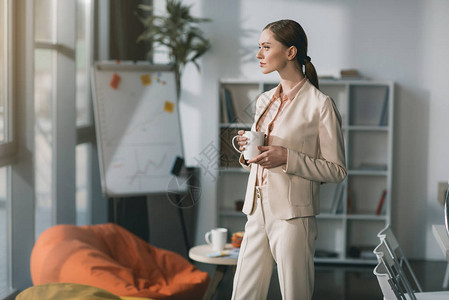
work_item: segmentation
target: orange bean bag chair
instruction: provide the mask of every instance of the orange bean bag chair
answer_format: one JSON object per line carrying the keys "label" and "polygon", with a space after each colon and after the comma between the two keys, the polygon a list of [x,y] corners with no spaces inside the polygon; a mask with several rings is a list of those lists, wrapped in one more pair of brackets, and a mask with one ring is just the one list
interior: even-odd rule
{"label": "orange bean bag chair", "polygon": [[99,288],[90,286],[72,283],[51,283],[49,284],[39,285],[27,288],[18,295],[14,300],[43,300],[41,299],[50,300],[120,300],[153,300],[149,298],[135,297],[128,297],[126,296],[120,297]]}
{"label": "orange bean bag chair", "polygon": [[181,256],[173,252],[154,247],[125,229],[113,223],[86,226],[58,225],[49,228],[40,235],[33,248],[31,255],[31,276],[34,285],[38,285],[57,282],[75,283],[98,287],[119,296],[145,297],[159,299],[201,299],[207,288],[209,281],[208,274],[199,270]]}

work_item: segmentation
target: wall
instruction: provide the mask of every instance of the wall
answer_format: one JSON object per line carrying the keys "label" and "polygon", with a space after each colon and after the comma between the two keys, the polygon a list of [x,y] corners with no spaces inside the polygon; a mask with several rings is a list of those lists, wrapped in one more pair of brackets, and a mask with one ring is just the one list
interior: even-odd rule
{"label": "wall", "polygon": [[[407,256],[413,258],[444,259],[431,232],[431,224],[443,222],[443,211],[436,199],[438,181],[447,181],[449,177],[449,132],[446,118],[449,111],[449,101],[445,98],[449,93],[449,62],[447,58],[449,51],[449,2],[442,0],[421,1],[417,0],[379,1],[358,0],[336,1],[323,0],[305,1],[281,0],[272,1],[264,0],[227,1],[211,0],[204,1],[183,0],[188,4],[193,4],[192,11],[194,15],[210,18],[214,21],[201,26],[214,46],[202,60],[202,70],[199,74],[192,65],[187,68],[183,78],[184,89],[181,104],[182,120],[187,164],[194,165],[202,164],[202,186],[199,207],[197,243],[203,242],[203,234],[216,223],[215,188],[216,171],[206,164],[206,150],[218,146],[218,79],[223,78],[247,78],[258,79],[278,78],[274,75],[262,75],[255,58],[261,29],[269,22],[284,18],[294,19],[302,24],[309,38],[309,54],[319,74],[337,74],[342,68],[356,68],[372,79],[391,80],[396,83],[394,179],[392,226]],[[162,9],[164,1],[157,0],[155,6]]]}

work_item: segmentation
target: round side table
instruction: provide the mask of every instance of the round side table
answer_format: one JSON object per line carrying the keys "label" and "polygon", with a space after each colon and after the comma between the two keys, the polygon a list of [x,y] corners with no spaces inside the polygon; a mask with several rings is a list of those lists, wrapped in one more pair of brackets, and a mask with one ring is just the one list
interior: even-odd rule
{"label": "round side table", "polygon": [[[189,256],[192,260],[197,261],[203,263],[216,265],[216,268],[203,299],[207,300],[212,299],[212,297],[215,293],[218,286],[221,281],[228,266],[232,266],[234,271],[237,264],[237,258],[223,257],[208,257],[207,255],[215,252],[210,245],[206,244],[202,245],[196,246],[189,250]],[[233,249],[233,246],[230,244],[226,244],[224,251]]]}

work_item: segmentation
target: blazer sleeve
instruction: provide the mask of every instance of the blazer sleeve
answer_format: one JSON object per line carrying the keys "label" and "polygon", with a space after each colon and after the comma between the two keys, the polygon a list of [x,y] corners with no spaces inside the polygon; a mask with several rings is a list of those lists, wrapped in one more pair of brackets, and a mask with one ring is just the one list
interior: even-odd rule
{"label": "blazer sleeve", "polygon": [[251,170],[251,164],[247,164],[242,154],[241,153],[239,160],[240,165],[245,169],[249,171]]}
{"label": "blazer sleeve", "polygon": [[345,159],[344,141],[341,126],[341,118],[332,99],[329,96],[324,102],[320,112],[318,135],[321,154],[319,158],[311,157],[303,153],[288,149],[287,165],[284,172],[292,175],[296,175],[312,181],[329,182],[333,182],[338,183],[344,180],[347,174]]}

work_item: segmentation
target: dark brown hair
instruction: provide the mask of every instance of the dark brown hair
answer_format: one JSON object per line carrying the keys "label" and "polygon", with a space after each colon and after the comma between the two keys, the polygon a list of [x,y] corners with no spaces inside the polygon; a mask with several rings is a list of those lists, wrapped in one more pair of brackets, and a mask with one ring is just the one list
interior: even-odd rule
{"label": "dark brown hair", "polygon": [[317,88],[319,88],[318,77],[315,68],[311,62],[310,58],[307,54],[308,42],[307,37],[303,29],[300,24],[295,21],[286,19],[285,20],[281,20],[270,23],[264,28],[264,30],[268,29],[274,34],[274,38],[288,48],[292,46],[295,46],[297,50],[296,58],[298,63],[300,67],[305,66],[305,75],[313,85]]}

